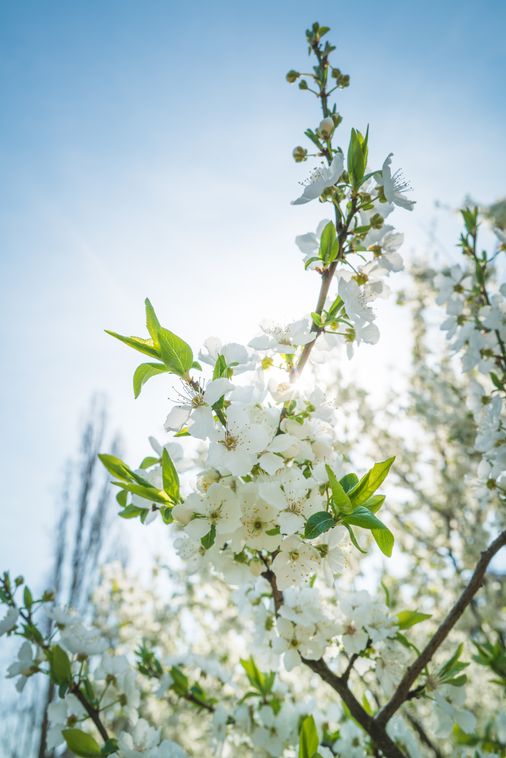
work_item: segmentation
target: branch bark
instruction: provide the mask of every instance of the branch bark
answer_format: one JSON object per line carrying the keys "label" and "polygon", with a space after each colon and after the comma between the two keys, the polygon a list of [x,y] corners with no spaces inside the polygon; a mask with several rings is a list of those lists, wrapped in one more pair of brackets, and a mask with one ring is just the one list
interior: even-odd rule
{"label": "branch bark", "polygon": [[376,719],[379,724],[385,725],[406,700],[413,684],[455,625],[482,585],[487,568],[492,559],[506,543],[506,529],[482,553],[469,582],[457,601],[416,660],[407,670],[393,696],[380,712]]}

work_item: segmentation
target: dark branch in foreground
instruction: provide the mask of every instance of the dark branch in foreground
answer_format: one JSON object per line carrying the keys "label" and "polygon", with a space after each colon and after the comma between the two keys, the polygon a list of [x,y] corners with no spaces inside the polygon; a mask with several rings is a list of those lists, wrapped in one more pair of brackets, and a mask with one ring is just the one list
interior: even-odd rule
{"label": "dark branch in foreground", "polygon": [[[315,661],[301,658],[305,665],[318,675],[337,692],[348,707],[352,715],[369,735],[377,748],[381,750],[385,758],[405,758],[404,754],[395,744],[386,731],[385,727],[377,723],[373,717],[369,715],[355,697],[348,685],[348,680],[351,669],[357,657],[353,656],[344,675],[340,676],[331,671],[326,662],[322,659]],[[283,603],[283,593],[278,589],[275,573],[268,567],[261,575],[270,583],[276,615],[277,616]]]}
{"label": "dark branch in foreground", "polygon": [[503,531],[489,546],[485,551],[483,551],[469,582],[457,601],[417,659],[407,670],[398,687],[391,699],[380,712],[377,717],[378,723],[385,725],[393,715],[406,700],[413,684],[462,615],[482,585],[487,568],[492,559],[502,547],[506,545],[506,531]]}

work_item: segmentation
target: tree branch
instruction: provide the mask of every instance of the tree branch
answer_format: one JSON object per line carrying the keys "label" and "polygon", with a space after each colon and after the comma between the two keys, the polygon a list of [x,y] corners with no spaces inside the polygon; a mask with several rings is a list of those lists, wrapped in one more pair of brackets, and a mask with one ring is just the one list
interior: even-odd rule
{"label": "tree branch", "polygon": [[482,553],[469,582],[457,601],[417,659],[407,670],[392,698],[379,713],[376,720],[380,724],[385,725],[393,715],[407,699],[412,685],[464,612],[481,586],[488,566],[492,559],[501,548],[506,545],[506,529]]}
{"label": "tree branch", "polygon": [[[375,746],[380,749],[386,758],[405,758],[404,754],[395,744],[388,735],[384,726],[377,723],[363,708],[350,689],[347,680],[357,657],[353,656],[344,675],[340,676],[331,671],[324,659],[314,660],[305,659],[301,656],[302,660],[306,666],[316,673],[339,694],[348,707],[352,715],[374,742]],[[279,611],[283,604],[283,593],[278,589],[275,573],[268,567],[261,575],[270,583],[276,616],[280,615]]]}

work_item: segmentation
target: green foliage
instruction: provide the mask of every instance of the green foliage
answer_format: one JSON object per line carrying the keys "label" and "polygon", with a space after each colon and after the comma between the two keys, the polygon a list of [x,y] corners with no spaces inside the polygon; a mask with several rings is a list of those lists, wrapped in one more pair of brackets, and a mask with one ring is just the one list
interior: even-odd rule
{"label": "green foliage", "polygon": [[369,509],[364,506],[360,506],[354,509],[352,513],[343,517],[342,521],[346,525],[358,526],[370,530],[372,535],[381,551],[390,558],[394,543],[394,537],[392,533]]}
{"label": "green foliage", "polygon": [[306,539],[314,539],[323,533],[327,531],[336,525],[336,520],[326,511],[320,511],[310,516],[306,522],[304,535]]}
{"label": "green foliage", "polygon": [[348,150],[347,161],[347,169],[351,184],[356,191],[359,188],[364,178],[368,156],[368,127],[365,136],[361,134],[362,133],[352,127]]}
{"label": "green foliage", "polygon": [[161,326],[151,303],[147,298],[145,302],[146,312],[146,323],[150,338],[146,339],[138,337],[127,337],[106,329],[107,333],[136,350],[160,361],[159,363],[149,363],[141,364],[136,370],[133,378],[134,396],[138,397],[144,384],[152,377],[162,373],[171,373],[183,378],[188,378],[189,372],[192,367],[201,367],[194,362],[193,355],[191,348],[186,342],[169,330]]}
{"label": "green foliage", "polygon": [[354,506],[362,505],[373,495],[383,482],[388,474],[392,464],[396,458],[394,456],[382,462],[375,463],[372,469],[363,476],[362,478],[348,493]]}
{"label": "green foliage", "polygon": [[66,742],[68,749],[81,758],[92,758],[95,756],[102,754],[99,745],[93,737],[80,729],[72,728],[61,731]]}
{"label": "green foliage", "polygon": [[403,610],[397,613],[398,625],[401,630],[407,629],[430,618],[431,618],[431,614],[422,613],[418,611]]}
{"label": "green foliage", "polygon": [[151,378],[161,373],[166,373],[170,370],[162,363],[143,363],[138,366],[134,373],[133,379],[134,397],[138,397],[144,384]]}
{"label": "green foliage", "polygon": [[173,462],[166,448],[164,448],[162,454],[162,473],[164,490],[172,502],[177,503],[180,499],[180,487],[179,478]]}
{"label": "green foliage", "polygon": [[329,221],[324,228],[321,235],[319,251],[319,257],[326,267],[336,259],[339,252],[339,241],[337,237],[335,224],[331,221]]}
{"label": "green foliage", "polygon": [[319,743],[319,738],[314,717],[311,715],[307,715],[302,721],[299,736],[299,745],[298,758],[314,758],[317,754]]}
{"label": "green foliage", "polygon": [[326,469],[332,493],[331,506],[336,516],[337,516],[341,513],[349,513],[353,510],[353,506],[349,496],[341,483],[337,479],[334,473],[328,465],[326,465]]}
{"label": "green foliage", "polygon": [[499,634],[495,643],[488,642],[480,643],[474,642],[477,652],[473,657],[474,661],[483,666],[490,668],[497,678],[490,680],[494,683],[506,688],[506,648],[500,635]]}
{"label": "green foliage", "polygon": [[461,686],[465,684],[467,680],[467,676],[461,673],[464,669],[468,667],[469,663],[460,661],[460,657],[463,651],[463,645],[461,642],[455,652],[451,657],[438,671],[437,676],[441,683],[448,684],[455,686]]}
{"label": "green foliage", "polygon": [[50,667],[51,678],[58,685],[68,685],[72,679],[72,672],[69,658],[66,652],[58,645],[53,645],[48,652],[47,655]]}
{"label": "green foliage", "polygon": [[275,672],[263,673],[258,668],[252,656],[247,659],[240,659],[241,664],[246,673],[248,679],[251,685],[258,693],[264,697],[267,697],[272,691],[275,679]]}

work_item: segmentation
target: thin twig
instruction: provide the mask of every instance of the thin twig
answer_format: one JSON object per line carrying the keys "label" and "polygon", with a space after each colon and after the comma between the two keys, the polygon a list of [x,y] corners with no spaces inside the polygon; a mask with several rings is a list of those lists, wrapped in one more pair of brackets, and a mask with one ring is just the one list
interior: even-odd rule
{"label": "thin twig", "polygon": [[412,685],[451,631],[482,585],[487,568],[492,559],[501,548],[506,545],[506,529],[482,553],[469,582],[457,601],[419,656],[407,670],[398,687],[391,699],[380,712],[377,717],[378,723],[385,725],[405,701],[410,692]]}

